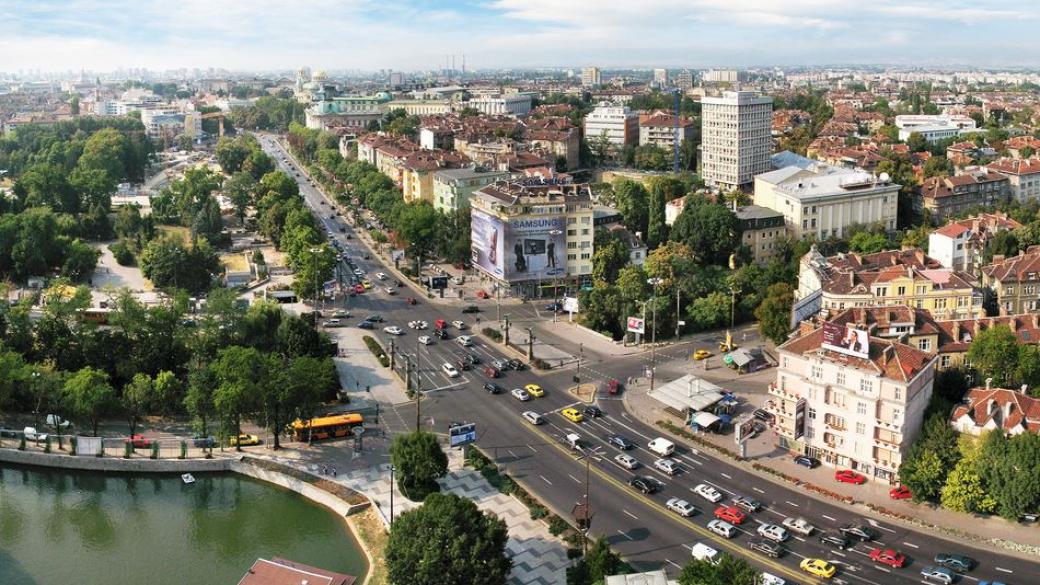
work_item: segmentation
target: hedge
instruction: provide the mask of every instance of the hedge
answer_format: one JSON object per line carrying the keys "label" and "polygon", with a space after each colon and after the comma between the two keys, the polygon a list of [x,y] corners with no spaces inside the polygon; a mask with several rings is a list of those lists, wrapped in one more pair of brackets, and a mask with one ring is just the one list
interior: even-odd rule
{"label": "hedge", "polygon": [[482,329],[481,332],[486,336],[496,342],[501,342],[503,338],[501,332],[496,329],[491,328],[487,327]]}
{"label": "hedge", "polygon": [[373,337],[367,335],[362,338],[366,345],[375,356],[383,367],[389,367],[390,363],[389,357],[385,353],[381,345]]}

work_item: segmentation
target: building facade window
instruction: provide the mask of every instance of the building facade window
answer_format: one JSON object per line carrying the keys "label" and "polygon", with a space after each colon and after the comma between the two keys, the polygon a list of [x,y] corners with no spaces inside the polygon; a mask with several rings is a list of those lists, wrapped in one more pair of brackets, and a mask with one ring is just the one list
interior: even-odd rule
{"label": "building facade window", "polygon": [[867,404],[864,402],[857,402],[857,414],[861,416],[865,416],[867,411]]}

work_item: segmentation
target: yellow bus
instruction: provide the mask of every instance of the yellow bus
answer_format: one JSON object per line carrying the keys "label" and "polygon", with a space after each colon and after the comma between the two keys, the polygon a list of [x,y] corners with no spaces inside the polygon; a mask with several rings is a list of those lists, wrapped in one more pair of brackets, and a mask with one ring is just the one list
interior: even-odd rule
{"label": "yellow bus", "polygon": [[292,423],[294,439],[298,441],[307,441],[309,437],[315,439],[324,439],[338,437],[344,437],[350,435],[353,428],[363,426],[364,420],[362,414],[351,413],[318,417],[306,422],[298,419]]}

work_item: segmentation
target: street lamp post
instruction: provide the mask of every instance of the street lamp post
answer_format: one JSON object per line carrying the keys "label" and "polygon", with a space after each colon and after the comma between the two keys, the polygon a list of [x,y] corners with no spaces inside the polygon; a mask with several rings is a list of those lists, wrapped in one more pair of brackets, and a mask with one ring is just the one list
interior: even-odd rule
{"label": "street lamp post", "polygon": [[395,469],[394,465],[390,465],[390,517],[389,522],[392,527],[394,519],[394,475]]}
{"label": "street lamp post", "polygon": [[[318,312],[319,288],[318,255],[320,248],[313,247],[308,250],[312,253],[314,272],[315,288],[314,307],[314,311]],[[318,326],[318,315],[313,315],[316,330]]]}
{"label": "street lamp post", "polygon": [[652,334],[650,380],[650,391],[654,391],[655,377],[656,355],[656,299],[658,287],[661,279],[655,278],[648,279],[648,283],[653,284],[652,309]]}

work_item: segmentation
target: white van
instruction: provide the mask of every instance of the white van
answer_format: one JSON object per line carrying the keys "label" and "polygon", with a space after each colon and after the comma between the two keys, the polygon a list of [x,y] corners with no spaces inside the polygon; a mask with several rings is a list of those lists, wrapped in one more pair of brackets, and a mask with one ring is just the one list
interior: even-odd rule
{"label": "white van", "polygon": [[443,371],[449,378],[454,378],[459,376],[459,372],[454,366],[449,363],[445,363],[441,366]]}
{"label": "white van", "polygon": [[566,435],[565,440],[568,445],[573,449],[581,449],[582,447],[581,437],[575,433],[571,433]]}
{"label": "white van", "polygon": [[674,443],[664,438],[658,437],[649,442],[648,447],[651,451],[663,457],[667,457],[673,454],[675,447]]}
{"label": "white van", "polygon": [[693,558],[697,560],[710,562],[710,563],[715,564],[719,563],[721,559],[721,554],[715,549],[702,543],[695,543],[691,549]]}

